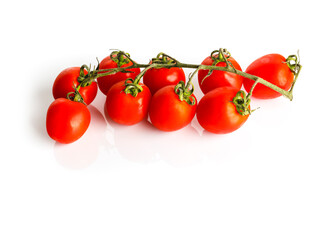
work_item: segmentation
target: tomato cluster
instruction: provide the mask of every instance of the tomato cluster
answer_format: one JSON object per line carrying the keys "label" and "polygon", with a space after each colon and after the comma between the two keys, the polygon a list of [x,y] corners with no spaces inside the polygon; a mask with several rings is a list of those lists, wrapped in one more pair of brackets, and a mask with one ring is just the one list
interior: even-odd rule
{"label": "tomato cluster", "polygon": [[[89,126],[90,122],[90,113],[87,106],[95,99],[98,89],[106,96],[105,108],[109,118],[122,125],[133,125],[148,118],[154,127],[162,131],[176,131],[188,125],[196,115],[199,124],[207,131],[218,134],[229,133],[238,129],[245,123],[251,113],[250,106],[250,96],[262,99],[267,99],[279,97],[281,93],[255,81],[258,77],[286,91],[290,89],[298,72],[299,63],[290,63],[294,58],[286,59],[278,54],[271,54],[261,57],[250,64],[244,73],[236,60],[226,51],[220,50],[211,53],[197,68],[195,72],[187,80],[182,66],[190,67],[190,65],[181,63],[167,55],[161,53],[148,64],[136,64],[127,53],[116,51],[101,61],[93,72],[87,66],[66,68],[56,77],[53,87],[53,95],[55,100],[50,106],[47,112],[46,123],[47,132],[51,138],[61,143],[70,143],[75,141],[83,135]],[[204,95],[198,103],[193,91],[192,77],[198,72],[198,84]],[[248,94],[241,90],[243,85]],[[143,83],[139,82],[143,77]],[[141,66],[144,70],[140,71]]]}

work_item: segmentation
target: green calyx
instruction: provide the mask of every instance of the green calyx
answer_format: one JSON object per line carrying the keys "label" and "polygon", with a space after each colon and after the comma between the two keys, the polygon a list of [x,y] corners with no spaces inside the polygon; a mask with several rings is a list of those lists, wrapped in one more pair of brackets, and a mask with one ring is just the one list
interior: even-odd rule
{"label": "green calyx", "polygon": [[179,63],[176,59],[162,52],[160,52],[157,56],[156,58],[152,58],[152,63],[159,64],[175,64]]}
{"label": "green calyx", "polygon": [[[188,103],[190,105],[194,105],[196,104],[196,100],[194,96],[192,96],[194,89],[194,87],[192,83],[190,81],[186,86],[185,83],[182,81],[180,81],[175,87],[174,91],[179,97],[180,101],[184,101]],[[191,89],[190,90],[188,85],[191,85]]]}
{"label": "green calyx", "polygon": [[[80,71],[79,78],[78,76],[77,80],[80,84],[80,87],[85,87],[91,85],[92,82],[98,77],[99,63],[98,59],[97,58],[98,63],[97,67],[93,67],[95,68],[91,71],[91,64],[90,66],[84,65],[81,66]],[[85,75],[84,69],[87,70],[88,73],[86,74]]]}
{"label": "green calyx", "polygon": [[84,105],[88,105],[84,102],[84,100],[80,93],[79,94],[80,84],[77,88],[74,84],[73,86],[74,92],[69,92],[67,95],[67,99],[68,99],[75,102],[80,102],[84,104]]}
{"label": "green calyx", "polygon": [[297,55],[299,56],[295,55],[291,55],[287,57],[286,62],[291,71],[293,72],[295,76],[298,75],[301,69],[300,61],[299,54]]}
{"label": "green calyx", "polygon": [[293,96],[292,94],[294,86],[301,70],[302,66],[300,63],[299,51],[298,50],[297,55],[291,55],[287,57],[286,62],[285,62],[290,69],[294,76],[293,82],[288,93],[290,101],[291,99],[292,101]]}
{"label": "green calyx", "polygon": [[236,70],[230,61],[227,60],[231,57],[231,56],[230,52],[226,49],[221,48],[218,50],[214,50],[211,54],[210,56],[213,61],[214,61],[212,65],[215,66],[217,63],[221,62],[225,62],[227,68],[232,68],[235,72]]}
{"label": "green calyx", "polygon": [[130,94],[134,97],[136,97],[138,94],[139,93],[143,91],[143,89],[137,82],[136,83],[133,79],[129,78],[125,81],[125,89],[123,90],[126,94]]}
{"label": "green calyx", "polygon": [[[78,77],[77,80],[79,84],[77,87],[74,84],[73,86],[74,92],[69,92],[67,95],[67,99],[77,102],[80,102],[86,105],[86,104],[83,99],[83,98],[79,92],[79,89],[83,87],[86,87],[92,84],[93,81],[98,77],[99,63],[98,58],[97,60],[98,64],[97,65],[92,71],[91,69],[91,65],[89,66],[85,65],[85,64],[80,67],[80,72]],[[88,71],[86,75],[84,70]]]}
{"label": "green calyx", "polygon": [[211,59],[215,62],[217,63],[220,62],[226,62],[231,56],[230,52],[228,51],[226,50],[228,49],[222,49],[222,48],[218,50],[214,50],[210,55]]}
{"label": "green calyx", "polygon": [[236,107],[237,112],[243,116],[248,115],[250,115],[254,110],[251,111],[249,105],[250,107],[250,98],[246,95],[245,91],[239,90],[236,95],[233,99],[232,102]]}
{"label": "green calyx", "polygon": [[125,64],[129,64],[127,63],[132,62],[134,63],[132,59],[130,58],[130,54],[119,50],[115,50],[117,51],[112,51],[110,55],[110,59],[117,63],[118,67],[120,67],[124,65]]}

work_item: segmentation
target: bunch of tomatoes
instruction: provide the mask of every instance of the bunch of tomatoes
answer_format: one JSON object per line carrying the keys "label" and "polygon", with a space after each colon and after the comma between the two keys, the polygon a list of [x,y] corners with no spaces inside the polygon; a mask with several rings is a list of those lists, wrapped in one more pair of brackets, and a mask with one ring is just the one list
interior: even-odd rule
{"label": "bunch of tomatoes", "polygon": [[[153,126],[162,131],[176,131],[188,125],[196,115],[199,124],[207,131],[218,134],[230,133],[241,127],[246,121],[251,113],[250,104],[251,96],[262,99],[271,99],[284,95],[279,89],[290,94],[301,67],[296,55],[291,55],[287,59],[279,54],[269,54],[261,57],[250,64],[244,73],[238,63],[227,50],[220,49],[212,52],[200,65],[186,64],[180,62],[164,53],[160,53],[147,64],[139,64],[130,58],[129,54],[122,51],[114,51],[100,62],[96,68],[92,70],[86,65],[79,67],[71,67],[64,70],[56,77],[52,90],[55,99],[48,109],[46,119],[46,126],[49,136],[56,141],[62,143],[70,143],[75,141],[83,135],[89,127],[91,116],[87,107],[95,98],[99,89],[106,97],[105,107],[109,118],[117,123],[124,125],[134,125],[148,118]],[[198,72],[198,85],[205,95],[198,101],[193,93],[194,87],[192,80]],[[197,69],[186,78],[183,68],[192,68]],[[267,86],[258,80],[267,81]],[[246,91],[241,90],[243,85]]]}

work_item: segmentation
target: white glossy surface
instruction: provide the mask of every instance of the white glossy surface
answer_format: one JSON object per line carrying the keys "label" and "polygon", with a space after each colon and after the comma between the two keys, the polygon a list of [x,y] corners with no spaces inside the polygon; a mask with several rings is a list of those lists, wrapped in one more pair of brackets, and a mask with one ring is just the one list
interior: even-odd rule
{"label": "white glossy surface", "polygon": [[[37,1],[5,3],[4,12],[0,17],[5,38],[1,39],[1,97],[0,206],[0,239],[49,239],[100,239],[184,239],[268,239],[336,239],[336,211],[336,185],[334,95],[335,38],[333,31],[336,18],[330,0],[316,3],[305,1],[245,1],[189,3],[173,1],[163,3],[140,1],[127,3],[110,1],[61,1],[53,2]],[[281,98],[270,101],[253,100],[252,108],[260,107],[238,131],[228,135],[215,135],[202,131],[195,118],[190,126],[174,133],[166,133],[156,130],[146,121],[131,127],[120,126],[105,118],[104,107],[105,97],[100,92],[90,108],[92,122],[86,134],[78,141],[69,145],[57,144],[48,137],[45,128],[45,116],[47,108],[52,101],[51,87],[57,74],[66,67],[95,63],[95,57],[102,59],[109,54],[109,49],[116,48],[128,51],[136,61],[144,63],[162,50],[183,62],[199,63],[213,50],[220,47],[227,48],[244,69],[255,59],[267,53],[277,52],[286,56],[295,53],[299,48],[303,68],[294,91],[294,101]],[[201,94],[195,81],[196,95],[200,98]]]}

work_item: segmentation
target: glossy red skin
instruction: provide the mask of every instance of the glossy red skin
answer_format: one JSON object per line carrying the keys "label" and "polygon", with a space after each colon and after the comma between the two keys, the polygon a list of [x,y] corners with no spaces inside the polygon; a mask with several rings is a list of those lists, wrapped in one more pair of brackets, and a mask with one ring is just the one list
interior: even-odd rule
{"label": "glossy red skin", "polygon": [[48,133],[51,138],[58,142],[68,144],[66,143],[71,143],[77,140],[85,133],[89,126],[91,119],[90,111],[88,109],[83,103],[77,102],[72,101],[64,98],[58,98],[49,106],[46,117],[46,128]]}
{"label": "glossy red skin", "polygon": [[143,91],[138,93],[138,94],[135,98],[130,94],[126,94],[124,91],[125,87],[123,82],[118,82],[111,87],[107,95],[106,102],[105,106],[108,114],[111,119],[116,122],[123,125],[133,125],[140,122],[147,117],[149,104],[150,103],[151,95],[150,91],[147,86],[141,83],[138,84],[143,88]]}
{"label": "glossy red skin", "polygon": [[[285,90],[289,90],[292,84],[294,79],[294,75],[291,71],[286,62],[286,58],[279,54],[268,54],[256,60],[247,67],[246,72],[250,74],[255,75],[262,78],[267,81],[272,83],[277,86]],[[258,83],[252,92],[252,96],[256,98],[265,99],[272,99],[281,96],[281,94],[259,83]],[[254,82],[255,81],[245,78],[243,83],[245,90],[249,92]]]}
{"label": "glossy red skin", "polygon": [[[188,125],[192,120],[196,113],[197,103],[194,105],[189,105],[186,101],[181,101],[177,95],[174,90],[175,86],[166,86],[157,91],[153,96],[151,102],[149,110],[149,116],[152,124],[157,128],[162,131],[175,131],[180,129]],[[194,95],[191,96],[195,97]]]}
{"label": "glossy red skin", "polygon": [[242,126],[247,120],[249,115],[242,116],[237,112],[236,107],[232,102],[233,98],[239,90],[233,88],[227,87],[220,87],[222,88],[217,88],[205,94],[198,104],[197,113],[196,113],[198,121],[203,128],[208,131],[213,133],[220,134],[224,134],[232,132],[236,130]]}
{"label": "glossy red skin", "polygon": [[[79,83],[77,79],[79,77],[80,71],[80,67],[71,67],[62,71],[56,78],[54,82],[52,91],[55,99],[60,98],[67,98],[67,94],[70,92],[74,92],[73,85],[76,87],[80,84]],[[88,105],[94,100],[97,94],[98,89],[97,84],[96,82],[92,82],[89,86],[79,88],[79,92],[83,98],[84,102]],[[84,73],[87,74],[87,72],[84,68]]]}
{"label": "glossy red skin", "polygon": [[[199,85],[203,93],[205,94],[210,91],[216,88],[221,87],[231,87],[240,90],[243,82],[243,77],[234,73],[226,72],[227,71],[214,70],[211,75],[206,78],[202,83],[202,81],[207,74],[208,74],[209,70],[199,70],[198,73],[198,79]],[[228,60],[235,68],[236,69],[240,71],[242,70],[240,66],[237,62],[232,56]],[[202,61],[202,65],[212,65],[214,61],[212,60],[210,56]],[[219,62],[215,66],[225,67],[227,63],[223,62]]]}
{"label": "glossy red skin", "polygon": [[143,81],[145,85],[149,88],[153,96],[159,89],[160,89],[166,86],[172,85],[176,85],[181,81],[185,82],[185,74],[182,68],[165,68],[155,69],[153,68],[146,71],[143,77]]}
{"label": "glossy red skin", "polygon": [[[97,80],[99,88],[103,94],[107,95],[108,92],[111,87],[116,83],[121,81],[125,81],[126,79],[130,78],[134,80],[136,76],[140,73],[140,68],[131,68],[133,69],[129,69],[126,71],[131,71],[133,72],[126,73],[118,72],[114,74],[97,78]],[[118,68],[118,67],[117,63],[112,60],[111,60],[110,56],[109,56],[105,58],[100,62],[99,67],[100,70],[105,69],[109,69]],[[127,67],[132,65],[132,62],[128,62],[130,63],[124,64],[119,67]],[[102,73],[105,71],[101,72]]]}

